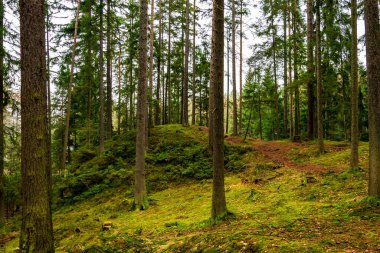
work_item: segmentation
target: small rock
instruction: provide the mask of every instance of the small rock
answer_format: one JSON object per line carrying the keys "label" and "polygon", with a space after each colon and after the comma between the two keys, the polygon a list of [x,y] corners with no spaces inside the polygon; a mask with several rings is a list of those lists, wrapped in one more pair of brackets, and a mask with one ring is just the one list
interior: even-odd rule
{"label": "small rock", "polygon": [[103,223],[102,228],[103,231],[107,231],[111,230],[111,229],[113,225],[113,223],[109,221],[107,221]]}
{"label": "small rock", "polygon": [[78,233],[82,232],[81,231],[79,228],[75,228],[75,232]]}

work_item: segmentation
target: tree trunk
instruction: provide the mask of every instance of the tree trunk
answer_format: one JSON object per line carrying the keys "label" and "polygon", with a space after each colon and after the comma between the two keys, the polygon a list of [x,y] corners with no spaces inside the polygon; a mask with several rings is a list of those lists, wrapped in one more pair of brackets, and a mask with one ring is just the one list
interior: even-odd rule
{"label": "tree trunk", "polygon": [[[118,130],[118,135],[120,135],[121,131],[121,95],[122,77],[122,63],[121,59],[122,55],[121,43],[119,43],[119,47],[118,62]],[[121,41],[121,38],[118,39]]]}
{"label": "tree trunk", "polygon": [[70,73],[70,77],[68,87],[67,96],[66,113],[65,130],[62,151],[61,172],[62,170],[66,176],[66,170],[65,168],[67,156],[67,152],[69,149],[68,145],[69,135],[70,120],[71,110],[71,99],[72,87],[74,76],[75,57],[77,42],[77,36],[79,19],[80,5],[80,0],[77,1],[76,17],[74,33],[74,39],[72,51],[72,55]]}
{"label": "tree trunk", "polygon": [[364,0],[365,27],[367,63],[368,79],[368,105],[369,109],[368,113],[369,133],[369,185],[368,189],[369,196],[380,197],[380,100],[380,49],[379,44],[380,38],[379,13],[378,0]]}
{"label": "tree trunk", "polygon": [[186,22],[185,20],[186,25],[185,30],[185,56],[184,77],[184,83],[182,93],[183,93],[182,106],[182,122],[183,126],[187,126],[189,125],[188,118],[188,87],[189,77],[188,73],[189,69],[189,50],[190,48],[189,31],[190,20],[189,15],[189,9],[190,7],[189,0],[186,0],[186,12],[185,16]]}
{"label": "tree trunk", "polygon": [[237,105],[237,101],[236,72],[236,10],[235,1],[231,1],[232,7],[232,72],[233,92],[233,135],[238,135],[238,126]]}
{"label": "tree trunk", "polygon": [[4,53],[5,55],[4,48],[4,5],[3,0],[0,0],[0,226],[4,225],[5,219],[5,190],[4,185],[5,181],[4,180],[4,120],[3,116],[4,110]]}
{"label": "tree trunk", "polygon": [[196,5],[196,0],[194,0],[193,5],[194,10],[193,13],[193,58],[193,65],[192,84],[192,125],[195,125],[196,123],[196,83],[195,85],[196,79],[196,54],[195,56],[196,50]]}
{"label": "tree trunk", "polygon": [[136,149],[136,158],[135,181],[135,198],[134,202],[136,209],[143,210],[148,207],[148,202],[146,194],[145,177],[145,143],[146,133],[145,135],[146,127],[145,127],[147,116],[147,112],[146,108],[147,104],[147,40],[148,18],[147,17],[148,8],[148,4],[147,0],[140,0],[140,19],[139,42],[139,69],[138,92],[137,115],[137,126]]}
{"label": "tree trunk", "polygon": [[157,78],[156,97],[156,108],[155,121],[156,125],[160,125],[161,122],[160,117],[161,113],[160,104],[160,100],[161,72],[161,57],[162,51],[161,53],[162,43],[162,0],[159,0],[159,36],[158,40],[159,40],[158,50],[157,69]]}
{"label": "tree trunk", "polygon": [[287,6],[284,2],[283,19],[283,30],[284,36],[283,40],[284,54],[284,99],[283,128],[284,137],[286,138],[288,134],[288,87],[287,62],[288,58],[287,37]]}
{"label": "tree trunk", "polygon": [[224,97],[223,99],[224,90],[223,84],[224,74],[224,5],[223,0],[214,0],[213,4],[212,35],[212,46],[210,83],[214,91],[213,94],[214,98],[211,105],[213,113],[212,114],[214,127],[214,131],[212,131],[213,141],[213,167],[214,171],[213,176],[213,183],[212,206],[211,214],[213,219],[226,215],[227,211],[224,184],[224,124],[223,120],[224,112]]}
{"label": "tree trunk", "polygon": [[314,7],[313,0],[307,0],[307,67],[308,77],[307,82],[308,110],[308,139],[313,141],[314,137],[314,67],[313,60],[314,62],[313,51],[313,30],[314,32],[313,23],[313,9]]}
{"label": "tree trunk", "polygon": [[239,131],[240,135],[242,133],[243,125],[242,111],[243,109],[243,0],[241,0],[240,3],[240,87],[239,106]]}
{"label": "tree trunk", "polygon": [[300,103],[299,90],[298,69],[298,32],[298,1],[294,0],[293,5],[293,32],[294,38],[293,43],[294,57],[293,61],[294,67],[294,77],[295,99],[295,116],[294,135],[295,140],[299,140],[301,139],[300,124]]}
{"label": "tree trunk", "polygon": [[44,0],[36,1],[20,0],[20,7],[21,74],[21,114],[22,118],[21,131],[21,156],[22,178],[22,221],[19,245],[22,252],[54,252],[53,231],[51,212],[51,167],[49,166],[47,104],[45,34],[45,15],[44,8],[45,4]]}
{"label": "tree trunk", "polygon": [[148,128],[154,127],[153,126],[153,105],[152,101],[153,95],[153,69],[154,49],[154,1],[156,0],[151,0],[151,10],[150,31],[150,55],[149,76],[149,87],[148,108]]}
{"label": "tree trunk", "polygon": [[358,166],[359,160],[358,150],[359,140],[358,115],[358,62],[357,43],[358,45],[357,38],[357,0],[351,0],[351,20],[352,32],[351,65],[351,80],[352,84],[351,105],[351,167],[354,168]]}
{"label": "tree trunk", "polygon": [[226,108],[227,106],[226,113],[226,134],[228,134],[229,130],[229,97],[230,89],[229,91],[230,77],[230,60],[229,62],[230,56],[230,31],[228,28],[227,33],[227,97]]}
{"label": "tree trunk", "polygon": [[113,105],[112,96],[112,78],[111,73],[112,69],[111,62],[111,54],[112,46],[111,48],[112,43],[111,34],[111,9],[110,11],[111,0],[107,0],[107,32],[106,30],[107,36],[107,55],[106,53],[107,61],[107,74],[106,72],[107,78],[106,76],[107,82],[107,123],[106,138],[111,140],[112,136],[113,127],[112,120],[112,103]]}
{"label": "tree trunk", "polygon": [[324,153],[323,130],[323,121],[322,98],[322,81],[321,58],[321,34],[320,30],[321,22],[320,4],[320,0],[317,0],[317,5],[316,28],[316,40],[317,46],[316,44],[317,50],[316,57],[317,63],[316,61],[317,66],[316,70],[317,70],[317,119],[318,139],[318,150],[319,154],[323,154]]}
{"label": "tree trunk", "polygon": [[100,14],[99,43],[100,48],[99,49],[99,98],[100,102],[99,115],[99,138],[100,142],[99,147],[100,152],[103,153],[104,151],[104,141],[105,137],[104,124],[104,92],[103,75],[104,71],[103,60],[103,0],[100,0]]}

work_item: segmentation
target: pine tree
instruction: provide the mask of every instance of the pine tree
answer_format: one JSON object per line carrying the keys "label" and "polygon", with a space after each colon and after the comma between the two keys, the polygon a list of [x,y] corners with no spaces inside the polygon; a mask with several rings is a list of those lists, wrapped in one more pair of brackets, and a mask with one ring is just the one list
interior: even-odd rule
{"label": "pine tree", "polygon": [[378,0],[364,0],[365,31],[366,43],[367,67],[368,89],[368,107],[369,139],[369,183],[368,190],[369,196],[380,197],[380,120],[380,100],[379,102],[380,94],[380,49],[379,45],[380,37],[379,14]]}
{"label": "pine tree", "polygon": [[41,0],[36,1],[20,0],[20,7],[21,63],[21,106],[22,124],[21,128],[22,142],[21,151],[22,173],[22,221],[20,237],[20,248],[22,252],[54,252],[53,233],[51,210],[51,168],[49,167],[47,104],[45,34],[45,2]]}
{"label": "pine tree", "polygon": [[212,206],[211,215],[213,219],[225,215],[227,212],[224,184],[224,124],[223,120],[224,114],[224,100],[223,96],[224,92],[223,82],[224,76],[224,5],[223,0],[215,0],[213,3],[212,36],[211,74],[210,85],[213,90],[211,95],[214,97],[210,106],[213,113],[209,116],[213,118],[213,126],[214,130],[208,134],[212,134],[213,144],[213,167],[214,171],[213,176],[213,183]]}
{"label": "pine tree", "polygon": [[318,151],[319,155],[324,153],[323,130],[323,123],[322,100],[322,85],[321,52],[321,33],[320,29],[321,25],[321,17],[320,8],[321,4],[320,0],[317,0],[316,4],[317,4],[316,28],[316,51],[317,49],[316,58],[316,65],[317,87],[317,125],[318,147]]}
{"label": "pine tree", "polygon": [[3,0],[0,0],[0,226],[4,225],[5,219],[5,200],[4,177],[4,120],[3,116],[4,108],[4,57],[5,52],[4,47],[4,5]]}
{"label": "pine tree", "polygon": [[351,101],[351,167],[356,168],[358,165],[359,160],[358,149],[359,140],[358,117],[358,68],[357,37],[357,0],[351,0],[351,20],[352,32],[351,65],[351,84],[352,88]]}
{"label": "pine tree", "polygon": [[307,3],[307,63],[308,81],[307,85],[308,107],[308,136],[309,140],[315,139],[314,138],[314,84],[314,80],[313,47],[313,31],[314,33],[313,24],[313,9],[314,7],[313,0],[308,0]]}
{"label": "pine tree", "polygon": [[139,50],[139,74],[138,87],[137,120],[136,154],[135,183],[135,197],[134,202],[136,209],[144,210],[148,207],[148,203],[146,194],[145,177],[145,148],[146,128],[145,124],[147,123],[147,108],[146,110],[147,102],[147,47],[148,13],[148,4],[147,0],[140,0],[140,15]]}

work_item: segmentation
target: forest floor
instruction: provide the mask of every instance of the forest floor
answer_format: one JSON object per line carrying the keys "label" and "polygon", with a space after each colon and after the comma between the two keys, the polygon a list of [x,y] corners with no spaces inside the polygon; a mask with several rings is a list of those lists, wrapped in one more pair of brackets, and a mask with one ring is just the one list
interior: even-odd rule
{"label": "forest floor", "polygon": [[[360,144],[360,168],[353,170],[349,168],[349,143],[326,141],[326,154],[318,157],[316,142],[293,143],[286,141],[262,141],[251,139],[244,143],[237,137],[225,137],[228,145],[245,147],[250,150],[241,156],[244,168],[238,172],[228,172],[225,181],[226,195],[228,208],[232,215],[215,223],[210,221],[212,180],[208,179],[187,181],[171,185],[166,189],[154,191],[149,194],[150,208],[144,211],[129,211],[129,207],[133,200],[132,187],[124,186],[107,189],[89,198],[56,209],[53,214],[56,245],[56,252],[259,252],[380,252],[380,200],[366,197],[368,171],[368,144],[364,143]],[[17,237],[6,243],[6,252],[10,252],[17,247]],[[189,130],[205,145],[207,138],[193,127]],[[112,228],[101,229],[105,224]]]}

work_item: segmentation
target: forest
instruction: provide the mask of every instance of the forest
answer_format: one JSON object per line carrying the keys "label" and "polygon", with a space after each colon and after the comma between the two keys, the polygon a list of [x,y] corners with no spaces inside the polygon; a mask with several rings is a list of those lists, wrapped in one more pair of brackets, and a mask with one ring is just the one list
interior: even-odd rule
{"label": "forest", "polygon": [[379,0],[176,0],[0,0],[0,145],[0,252],[44,253],[61,252],[209,252],[380,252],[380,31]]}

